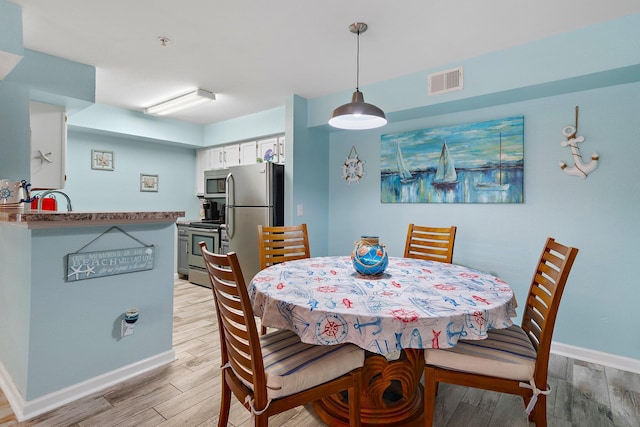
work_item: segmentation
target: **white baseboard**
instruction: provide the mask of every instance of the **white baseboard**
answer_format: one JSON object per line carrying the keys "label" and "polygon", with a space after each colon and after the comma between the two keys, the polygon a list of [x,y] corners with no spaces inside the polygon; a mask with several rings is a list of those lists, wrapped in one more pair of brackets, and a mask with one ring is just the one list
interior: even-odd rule
{"label": "white baseboard", "polygon": [[640,374],[640,359],[635,359],[611,354],[560,343],[552,342],[551,349],[551,353],[562,356],[610,367],[629,372]]}
{"label": "white baseboard", "polygon": [[16,416],[17,420],[21,422],[27,420],[81,398],[100,391],[131,378],[151,370],[175,361],[175,353],[173,349],[168,351],[107,373],[26,402],[23,397],[11,379],[3,365],[0,362],[0,385]]}

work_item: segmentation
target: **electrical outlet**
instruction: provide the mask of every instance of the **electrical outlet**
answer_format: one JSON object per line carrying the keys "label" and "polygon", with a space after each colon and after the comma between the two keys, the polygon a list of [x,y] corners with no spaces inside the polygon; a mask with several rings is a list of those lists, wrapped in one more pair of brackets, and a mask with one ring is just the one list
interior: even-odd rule
{"label": "electrical outlet", "polygon": [[300,204],[298,205],[297,206],[297,216],[302,216],[303,214],[303,206],[304,205]]}
{"label": "electrical outlet", "polygon": [[123,337],[128,336],[133,334],[134,330],[134,324],[132,323],[128,323],[124,320],[122,320],[121,332],[121,336]]}

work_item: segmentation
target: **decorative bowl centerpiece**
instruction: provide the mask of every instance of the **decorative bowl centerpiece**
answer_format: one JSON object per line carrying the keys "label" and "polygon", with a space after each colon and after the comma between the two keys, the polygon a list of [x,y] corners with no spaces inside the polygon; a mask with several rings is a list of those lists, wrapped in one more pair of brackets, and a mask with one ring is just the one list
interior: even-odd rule
{"label": "decorative bowl centerpiece", "polygon": [[384,245],[379,244],[379,240],[378,236],[361,236],[360,240],[355,242],[355,248],[351,255],[353,266],[357,273],[368,276],[375,275],[381,275],[385,270],[388,264],[388,257]]}

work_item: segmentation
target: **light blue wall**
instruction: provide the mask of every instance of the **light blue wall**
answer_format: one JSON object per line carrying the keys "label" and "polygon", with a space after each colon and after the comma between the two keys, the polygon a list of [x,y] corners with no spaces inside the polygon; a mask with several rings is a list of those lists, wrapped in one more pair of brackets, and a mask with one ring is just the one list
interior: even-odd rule
{"label": "light blue wall", "polygon": [[30,242],[28,238],[29,230],[24,227],[8,226],[0,223],[0,242],[12,242],[12,244],[0,244],[0,309],[0,362],[11,377],[14,383],[21,390],[26,390],[27,376],[27,363],[29,351],[30,303],[31,288],[19,284],[31,283],[31,269],[32,259],[27,255],[31,253]]}
{"label": "light blue wall", "polygon": [[[140,210],[184,210],[186,220],[198,219],[200,202],[195,195],[195,176],[196,148],[227,143],[284,132],[284,106],[249,116],[206,126],[200,126],[169,119],[148,116],[138,112],[125,110],[100,104],[96,104],[69,116],[66,192],[71,196],[75,210],[107,211]],[[90,149],[103,149],[115,152],[115,168],[114,172],[91,170],[90,165]],[[159,174],[160,178],[159,192],[155,193],[139,193],[139,173]]]}
{"label": "light blue wall", "polygon": [[[66,105],[66,102],[72,100],[76,103],[86,106],[95,101],[95,67],[64,59],[32,50],[25,49],[23,58],[5,80],[12,83],[24,85],[30,88],[32,99],[39,100],[39,96],[43,93],[49,93],[48,99],[59,105]],[[48,101],[42,98],[42,102]]]}
{"label": "light blue wall", "polygon": [[[408,120],[433,115],[438,115],[537,98],[607,86],[614,80],[618,83],[638,81],[640,73],[640,13],[579,30],[450,64],[367,86],[361,88],[367,102],[375,104],[384,110],[391,122]],[[464,65],[464,90],[436,96],[427,96],[427,74],[459,65]],[[351,95],[350,91],[309,100],[309,126],[334,131],[328,127],[327,122],[333,109],[350,99]]]}
{"label": "light blue wall", "polygon": [[[151,270],[65,283],[65,255],[79,251],[95,251],[123,248],[140,247],[140,243],[115,230],[101,237],[108,227],[104,226],[30,230],[20,226],[0,224],[0,237],[11,239],[12,245],[0,245],[3,251],[11,247],[0,259],[0,269],[3,273],[3,281],[0,287],[0,315],[4,325],[13,326],[0,328],[0,354],[2,362],[24,399],[29,401],[64,388],[172,350],[173,268],[175,224],[171,223],[131,225],[119,227],[143,243],[155,246],[155,264]],[[133,337],[120,338],[120,325],[125,311],[131,307],[138,307],[140,315]]]}
{"label": "light blue wall", "polygon": [[[195,149],[180,145],[163,144],[125,135],[93,133],[71,129],[68,134],[67,175],[68,179],[65,191],[71,198],[74,210],[87,211],[185,211],[185,219],[199,219],[199,201],[195,194]],[[114,171],[91,170],[91,149],[114,151]],[[159,175],[158,192],[140,192],[140,173]],[[64,203],[58,209],[64,211]]]}
{"label": "light blue wall", "polygon": [[[31,259],[41,261],[32,273],[31,326],[28,389],[27,400],[46,394],[162,353],[172,350],[173,268],[175,225],[170,223],[151,225],[127,225],[120,228],[145,244],[155,246],[155,261],[153,270],[74,282],[65,282],[64,255],[78,251],[105,231],[109,227],[33,230]],[[136,247],[141,245],[124,234],[113,231],[101,237],[84,250],[91,251]],[[120,338],[120,326],[124,312],[131,307],[139,308],[140,317],[132,337]],[[55,248],[58,257],[51,256],[51,248]]]}
{"label": "light blue wall", "polygon": [[278,134],[284,132],[285,126],[285,106],[229,120],[204,126],[204,146],[213,146],[233,142],[256,138],[257,137]]}
{"label": "light blue wall", "polygon": [[[308,229],[311,256],[318,256],[326,254],[328,247],[327,235],[326,231],[328,226],[328,205],[327,201],[328,183],[326,172],[326,167],[329,157],[329,137],[327,133],[307,128],[307,100],[298,96],[291,96],[287,103],[286,154],[286,162],[285,173],[286,177],[285,196],[287,200],[285,215],[286,224],[295,224],[308,223],[314,225]],[[297,216],[297,208],[300,204],[303,211],[303,216]]]}
{"label": "light blue wall", "polygon": [[[636,359],[640,357],[640,333],[626,325],[640,295],[634,268],[640,231],[637,217],[640,206],[640,188],[633,176],[635,158],[640,154],[640,15],[634,15],[582,30],[462,62],[465,68],[465,86],[462,92],[426,98],[426,76],[431,70],[362,89],[368,100],[389,112],[391,123],[384,128],[368,131],[331,131],[328,169],[329,190],[324,199],[329,205],[328,253],[334,255],[350,253],[354,242],[361,234],[378,234],[392,255],[402,255],[408,222],[441,226],[458,225],[454,262],[496,273],[512,284],[522,304],[540,252],[548,235],[580,249],[559,314],[554,341]],[[390,133],[514,116],[525,116],[525,203],[509,205],[443,204],[380,204],[380,134]],[[581,149],[586,162],[594,150],[601,154],[600,167],[585,180],[567,175],[557,166],[559,161],[572,162],[570,150],[560,146],[563,128],[574,123],[575,106],[580,106],[579,135],[586,137]],[[336,167],[342,163],[354,144],[364,164],[366,173],[360,184],[346,185]],[[309,101],[309,122],[319,129],[327,129],[324,122],[336,100],[329,105],[324,98]]]}
{"label": "light blue wall", "polygon": [[23,45],[22,23],[21,14],[21,8],[16,4],[8,2],[5,0],[0,0],[0,51],[7,52],[16,55],[22,56],[24,52]]}
{"label": "light blue wall", "polygon": [[[580,249],[560,310],[554,338],[558,342],[634,358],[640,356],[640,332],[626,326],[640,296],[635,270],[640,232],[637,218],[640,205],[640,187],[634,178],[635,161],[640,155],[638,115],[640,111],[640,82],[472,111],[391,124],[380,130],[353,133],[343,132],[332,135],[329,171],[329,255],[349,254],[357,237],[366,234],[379,235],[391,256],[402,256],[408,223],[438,226],[458,225],[454,262],[495,273],[512,285],[522,306],[540,252],[547,236]],[[525,202],[521,204],[381,204],[380,199],[380,134],[507,117],[514,115],[525,115]],[[586,161],[594,150],[602,156],[599,167],[585,180],[565,174],[557,164],[561,160],[573,165],[569,149],[561,147],[563,127],[573,123],[575,105],[580,105],[579,135],[586,137],[580,149]],[[359,184],[346,185],[335,166],[343,162],[352,145],[356,147],[367,173]]]}
{"label": "light blue wall", "polygon": [[202,126],[166,118],[148,115],[138,111],[127,110],[102,104],[95,104],[76,113],[70,113],[68,123],[70,127],[75,128],[110,134],[115,137],[123,136],[123,138],[139,138],[150,142],[169,143],[195,148],[202,147],[204,132]]}
{"label": "light blue wall", "polygon": [[24,147],[28,147],[29,135],[29,98],[28,89],[18,85],[12,85],[0,80],[0,153],[0,179],[20,180],[29,178],[30,163],[29,150]]}

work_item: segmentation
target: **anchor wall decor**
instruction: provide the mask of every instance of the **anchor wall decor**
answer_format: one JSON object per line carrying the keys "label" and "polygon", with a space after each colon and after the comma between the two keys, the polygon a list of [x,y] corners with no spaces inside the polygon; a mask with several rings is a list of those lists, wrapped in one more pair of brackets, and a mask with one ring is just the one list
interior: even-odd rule
{"label": "anchor wall decor", "polygon": [[599,156],[595,151],[591,155],[591,161],[588,163],[583,163],[581,154],[579,150],[578,143],[583,142],[585,138],[582,136],[576,137],[578,130],[578,117],[579,107],[575,106],[575,126],[567,126],[561,131],[567,140],[560,143],[562,147],[569,147],[573,156],[574,166],[568,167],[566,163],[560,161],[559,165],[562,170],[569,175],[578,176],[584,179],[593,171],[597,168]]}

